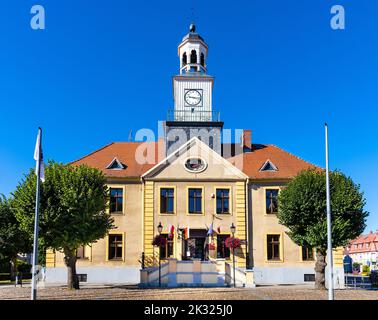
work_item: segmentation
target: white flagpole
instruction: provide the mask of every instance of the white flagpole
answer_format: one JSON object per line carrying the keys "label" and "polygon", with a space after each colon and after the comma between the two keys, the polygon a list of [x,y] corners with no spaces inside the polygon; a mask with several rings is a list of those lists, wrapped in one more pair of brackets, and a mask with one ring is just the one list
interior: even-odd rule
{"label": "white flagpole", "polygon": [[38,148],[38,155],[36,160],[37,162],[37,175],[36,198],[35,212],[34,231],[33,251],[32,274],[32,283],[31,300],[37,300],[37,277],[38,269],[37,271],[38,261],[38,235],[39,217],[40,195],[40,188],[41,178],[40,180],[41,172],[41,156],[42,134],[42,130],[43,129],[39,128],[38,133],[38,144],[40,144],[35,147]]}
{"label": "white flagpole", "polygon": [[328,260],[327,258],[328,270],[328,300],[334,300],[333,279],[333,262],[332,239],[332,231],[331,208],[330,186],[329,171],[329,154],[328,131],[328,125],[326,122],[325,126],[326,158],[326,182],[327,204],[327,252]]}

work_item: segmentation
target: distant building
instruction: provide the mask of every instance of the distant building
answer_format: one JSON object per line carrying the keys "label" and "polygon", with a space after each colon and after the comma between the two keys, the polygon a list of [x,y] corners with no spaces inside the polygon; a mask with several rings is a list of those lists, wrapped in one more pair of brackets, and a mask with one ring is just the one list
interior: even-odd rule
{"label": "distant building", "polygon": [[353,263],[354,262],[360,263],[366,265],[376,265],[378,256],[378,232],[371,232],[366,235],[362,235],[354,240],[352,240],[347,248],[346,247],[345,253],[349,255],[353,259]]}

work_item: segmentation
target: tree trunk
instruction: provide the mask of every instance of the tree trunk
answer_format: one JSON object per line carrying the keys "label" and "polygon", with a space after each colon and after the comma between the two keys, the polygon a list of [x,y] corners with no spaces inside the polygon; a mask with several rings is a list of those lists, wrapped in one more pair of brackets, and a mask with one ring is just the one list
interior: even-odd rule
{"label": "tree trunk", "polygon": [[320,290],[324,290],[326,289],[325,284],[325,269],[327,264],[325,260],[326,260],[326,251],[318,249],[317,248],[316,256],[315,273],[316,271],[315,282],[315,288]]}
{"label": "tree trunk", "polygon": [[11,281],[15,281],[16,276],[18,271],[17,258],[17,256],[13,256],[15,257],[12,257],[10,262],[11,268],[10,276],[11,280]]}
{"label": "tree trunk", "polygon": [[74,289],[78,290],[79,288],[79,283],[78,278],[76,272],[76,259],[77,261],[76,254],[76,250],[71,250],[67,248],[64,248],[64,253],[65,255],[64,260],[65,264],[67,267],[67,283],[68,289]]}

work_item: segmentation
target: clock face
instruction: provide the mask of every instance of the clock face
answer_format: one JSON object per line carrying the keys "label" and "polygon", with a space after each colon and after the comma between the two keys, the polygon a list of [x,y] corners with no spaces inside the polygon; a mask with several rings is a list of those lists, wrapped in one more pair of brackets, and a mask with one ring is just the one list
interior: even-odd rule
{"label": "clock face", "polygon": [[188,105],[194,106],[199,105],[202,99],[201,93],[197,90],[188,90],[185,94],[185,100]]}

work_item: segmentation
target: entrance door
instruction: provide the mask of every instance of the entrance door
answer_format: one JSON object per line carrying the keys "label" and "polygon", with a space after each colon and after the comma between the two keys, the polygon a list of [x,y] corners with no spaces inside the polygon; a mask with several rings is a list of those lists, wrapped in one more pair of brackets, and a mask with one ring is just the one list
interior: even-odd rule
{"label": "entrance door", "polygon": [[206,250],[205,246],[206,240],[206,230],[190,230],[190,238],[184,241],[183,242],[183,260],[192,260],[194,259],[205,260],[206,254]]}

